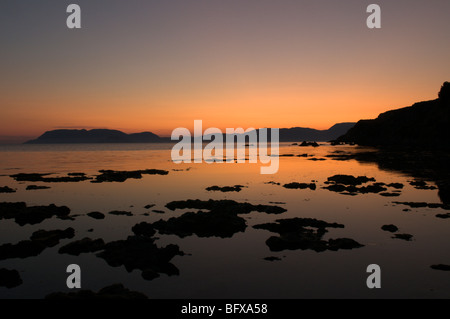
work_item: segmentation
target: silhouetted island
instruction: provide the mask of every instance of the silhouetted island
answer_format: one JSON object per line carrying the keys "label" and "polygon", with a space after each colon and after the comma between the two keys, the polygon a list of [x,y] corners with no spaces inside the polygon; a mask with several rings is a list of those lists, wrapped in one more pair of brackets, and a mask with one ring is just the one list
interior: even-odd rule
{"label": "silhouetted island", "polygon": [[438,95],[438,99],[416,103],[411,106],[394,110],[388,111],[379,115],[378,118],[371,120],[361,120],[345,134],[337,139],[338,142],[349,142],[356,143],[360,145],[377,146],[415,146],[431,148],[447,148],[450,146],[448,142],[448,136],[450,136],[450,82],[444,82]]}
{"label": "silhouetted island", "polygon": [[[25,142],[25,144],[61,144],[65,143],[69,144],[82,143],[161,143],[172,142],[170,137],[162,137],[150,132],[127,134],[118,130],[102,129],[94,129],[90,130],[82,129],[59,129],[46,132],[36,139]],[[291,128],[284,128],[280,129],[279,134],[280,142],[299,141],[326,141],[333,140],[346,133],[356,123],[339,123],[326,130],[319,130],[308,128],[299,127]],[[270,140],[270,132],[268,135]]]}
{"label": "silhouetted island", "polygon": [[129,134],[116,130],[104,129],[94,129],[90,130],[82,129],[78,130],[74,129],[60,129],[56,130],[48,131],[36,139],[25,142],[25,144],[48,144],[71,143],[154,143],[171,141],[170,139],[162,138],[155,134],[150,132],[146,132]]}

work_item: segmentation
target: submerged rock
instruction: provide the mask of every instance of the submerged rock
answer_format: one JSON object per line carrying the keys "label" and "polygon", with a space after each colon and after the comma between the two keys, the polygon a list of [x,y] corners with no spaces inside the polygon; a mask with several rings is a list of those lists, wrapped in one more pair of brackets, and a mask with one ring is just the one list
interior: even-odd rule
{"label": "submerged rock", "polygon": [[155,204],[150,204],[148,205],[147,205],[143,208],[148,209],[149,209],[155,206]]}
{"label": "submerged rock", "polygon": [[10,270],[3,268],[1,269],[0,270],[0,287],[5,287],[9,289],[12,288],[16,287],[22,284],[23,283],[21,278],[17,270]]}
{"label": "submerged rock", "polygon": [[345,238],[331,239],[327,241],[323,239],[323,235],[327,232],[326,228],[343,228],[345,225],[334,223],[329,223],[320,220],[308,218],[293,218],[291,219],[278,219],[275,223],[259,224],[252,227],[256,229],[265,229],[279,234],[279,237],[273,236],[266,240],[266,244],[271,251],[294,250],[298,249],[305,250],[310,249],[319,252],[327,250],[351,249],[355,248],[364,247],[353,239]]}
{"label": "submerged rock", "polygon": [[394,201],[393,204],[399,205],[403,205],[408,206],[412,208],[426,208],[424,207],[431,208],[441,208],[446,210],[450,210],[450,205],[443,204],[439,203],[435,203],[417,202],[402,202]]}
{"label": "submerged rock", "polygon": [[103,213],[99,212],[91,212],[86,215],[88,216],[95,219],[104,219],[105,217],[105,215]]}
{"label": "submerged rock", "polygon": [[7,186],[3,186],[5,187],[0,187],[0,193],[14,193],[17,191]]}
{"label": "submerged rock", "polygon": [[344,249],[348,250],[356,248],[359,248],[365,246],[360,244],[354,240],[349,238],[338,238],[336,239],[329,239],[328,244],[328,249],[334,251],[336,251],[340,249]]}
{"label": "submerged rock", "polygon": [[[398,195],[392,195],[395,193],[387,193],[387,188],[385,187],[386,183],[376,182],[374,178],[369,178],[365,176],[361,176],[355,177],[351,175],[335,175],[328,178],[325,184],[329,185],[322,188],[327,189],[331,191],[349,195],[375,193],[386,192],[381,194],[384,196],[400,196]],[[369,182],[375,182],[365,186],[356,187]]]}
{"label": "submerged rock", "polygon": [[231,237],[236,233],[240,232],[244,232],[247,226],[245,219],[230,211],[220,211],[214,210],[210,212],[189,212],[185,213],[179,217],[173,217],[166,221],[160,220],[151,225],[162,234],[174,234],[182,238],[187,236],[196,235],[199,237],[220,237],[224,238]]}
{"label": "submerged rock", "polygon": [[396,234],[391,238],[402,239],[407,241],[411,241],[411,240],[413,236],[414,235],[408,234]]}
{"label": "submerged rock", "polygon": [[262,212],[270,214],[279,214],[284,213],[286,209],[278,206],[268,205],[255,205],[248,203],[241,203],[231,200],[212,200],[212,199],[205,201],[199,199],[195,200],[189,199],[190,200],[176,201],[172,201],[165,205],[168,209],[172,210],[179,209],[204,209],[213,211],[231,212],[235,214],[247,214],[253,211]]}
{"label": "submerged rock", "polygon": [[21,226],[28,224],[36,224],[40,223],[44,220],[50,218],[54,216],[61,218],[66,217],[70,214],[70,210],[68,207],[64,206],[59,207],[52,204],[48,206],[35,206],[27,207],[26,203],[22,202],[11,203],[7,202],[2,202],[0,205],[0,219],[15,219],[15,222]]}
{"label": "submerged rock", "polygon": [[404,187],[405,186],[401,183],[391,183],[386,186],[391,187],[397,189],[403,189]]}
{"label": "submerged rock", "polygon": [[401,195],[400,193],[396,193],[382,192],[384,193],[379,193],[380,196],[389,197],[397,197]]}
{"label": "submerged rock", "polygon": [[43,243],[47,247],[52,247],[57,245],[61,239],[70,239],[74,237],[75,233],[74,229],[70,227],[64,230],[52,230],[48,231],[44,230],[39,230],[33,233],[31,237],[29,238],[33,241],[39,241]]}
{"label": "submerged rock", "polygon": [[308,189],[315,190],[316,188],[316,184],[314,183],[305,183],[291,182],[293,183],[284,184],[283,187],[289,189],[305,189],[310,188]]}
{"label": "submerged rock", "polygon": [[354,186],[369,182],[370,181],[375,182],[375,178],[369,178],[365,176],[361,176],[355,177],[351,175],[335,175],[327,178],[328,182],[333,182],[336,184],[350,185]]}
{"label": "submerged rock", "polygon": [[26,188],[26,190],[38,190],[45,189],[49,189],[52,187],[44,186],[32,185],[28,185]]}
{"label": "submerged rock", "polygon": [[9,176],[17,181],[38,182],[45,182],[49,183],[56,182],[78,182],[87,180],[92,178],[83,175],[70,175],[71,173],[70,172],[67,176],[57,177],[45,177],[53,174],[49,173],[40,174],[38,173],[21,173],[12,175]]}
{"label": "submerged rock", "polygon": [[94,240],[86,237],[80,240],[72,242],[60,248],[58,252],[61,254],[68,254],[77,256],[81,254],[82,253],[86,253],[95,252],[103,249],[105,246],[103,239],[98,239]]}
{"label": "submerged rock", "polygon": [[114,215],[132,216],[134,215],[130,212],[126,211],[112,211],[110,212],[109,213],[109,214]]}
{"label": "submerged rock", "polygon": [[7,243],[0,246],[0,260],[4,260],[8,259],[19,258],[23,259],[25,258],[37,256],[48,247],[43,243],[45,242],[28,240],[24,240],[16,244]]}
{"label": "submerged rock", "polygon": [[436,217],[439,218],[446,219],[450,218],[450,213],[446,213],[448,214],[437,214]]}
{"label": "submerged rock", "polygon": [[268,261],[281,261],[282,259],[278,257],[271,256],[269,257],[262,258],[265,260]]}
{"label": "submerged rock", "polygon": [[142,222],[132,227],[132,230],[135,235],[146,236],[151,237],[155,235],[156,234],[156,230],[154,228],[152,224],[146,222]]}
{"label": "submerged rock", "polygon": [[166,175],[170,172],[165,170],[151,169],[146,170],[126,171],[102,170],[98,171],[102,174],[96,176],[95,180],[91,181],[96,183],[109,182],[123,182],[130,178],[131,179],[141,179],[143,175]]}
{"label": "submerged rock", "polygon": [[178,246],[171,244],[161,248],[157,247],[154,241],[156,239],[143,236],[130,236],[125,240],[121,240],[108,243],[104,246],[104,251],[97,253],[97,257],[104,259],[110,266],[115,267],[124,266],[128,272],[138,269],[143,272],[144,279],[151,279],[156,278],[154,274],[151,277],[152,272],[157,274],[164,273],[170,276],[179,274],[179,270],[170,262],[172,258],[178,255],[182,256],[184,253],[180,251]]}
{"label": "submerged rock", "polygon": [[340,161],[344,161],[354,159],[354,155],[352,154],[329,154],[324,157],[331,158],[333,160]]}
{"label": "submerged rock", "polygon": [[71,176],[86,176],[86,174],[84,173],[80,173],[77,172],[73,173],[69,173],[66,175]]}
{"label": "submerged rock", "polygon": [[309,146],[317,147],[320,145],[316,142],[310,142],[304,141],[300,144],[298,145],[302,147]]}
{"label": "submerged rock", "polygon": [[245,220],[237,215],[242,214],[247,214],[253,211],[264,212],[270,214],[281,214],[287,210],[279,206],[267,205],[254,205],[247,203],[241,203],[231,200],[210,200],[207,201],[197,200],[173,201],[165,205],[169,210],[182,209],[196,209],[209,210],[209,212],[202,211],[185,213],[179,217],[173,217],[166,221],[162,220],[156,222],[151,225],[162,234],[174,234],[180,237],[184,237],[194,235],[201,237],[219,237],[226,238],[231,237],[238,232],[244,232],[247,226]]}
{"label": "submerged rock", "polygon": [[96,293],[90,290],[82,290],[75,292],[71,292],[67,293],[59,292],[50,294],[45,297],[47,299],[68,300],[87,299],[149,299],[145,294],[139,292],[131,291],[127,289],[121,284],[115,284],[110,286],[103,288]]}
{"label": "submerged rock", "polygon": [[0,246],[0,260],[6,259],[19,258],[25,258],[37,256],[48,247],[52,247],[57,245],[61,239],[68,239],[74,237],[74,228],[68,228],[65,230],[49,230],[51,231],[41,230],[35,231],[30,238],[30,240],[23,240],[16,244],[7,243]]}
{"label": "submerged rock", "polygon": [[437,270],[446,271],[450,271],[450,265],[438,264],[439,265],[434,265],[430,266],[432,269]]}
{"label": "submerged rock", "polygon": [[211,186],[206,188],[207,191],[213,191],[230,192],[240,192],[242,189],[243,188],[247,186],[239,185],[235,185],[233,186],[226,186],[222,187],[216,186]]}
{"label": "submerged rock", "polygon": [[394,232],[398,231],[398,227],[392,224],[388,224],[390,225],[383,225],[381,228],[382,230],[390,232]]}
{"label": "submerged rock", "polygon": [[340,193],[347,192],[347,194],[351,195],[362,194],[375,193],[379,193],[387,190],[386,188],[377,183],[369,185],[358,187],[351,185],[352,186],[347,186],[340,184],[333,184],[322,188],[330,190],[331,191]]}
{"label": "submerged rock", "polygon": [[432,190],[437,189],[437,187],[428,185],[425,181],[417,180],[419,181],[413,181],[409,182],[411,186],[412,186],[417,189],[424,190]]}

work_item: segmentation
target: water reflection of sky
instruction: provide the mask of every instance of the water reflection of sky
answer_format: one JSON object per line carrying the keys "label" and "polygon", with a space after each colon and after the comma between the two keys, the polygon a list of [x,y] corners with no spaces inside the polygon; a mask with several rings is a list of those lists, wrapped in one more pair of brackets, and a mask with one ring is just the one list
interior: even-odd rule
{"label": "water reflection of sky", "polygon": [[[100,151],[89,145],[27,146],[3,147],[0,153],[0,174],[7,175],[24,172],[65,174],[71,172],[83,172],[93,176],[100,169],[131,170],[153,168],[170,170],[168,176],[144,175],[140,180],[130,179],[123,183],[50,183],[48,190],[25,191],[28,184],[44,185],[44,183],[16,182],[8,176],[0,176],[0,186],[16,187],[17,193],[0,195],[0,202],[24,201],[29,205],[47,205],[53,203],[70,207],[73,214],[80,214],[74,221],[63,221],[55,218],[46,220],[40,224],[20,227],[11,220],[0,220],[0,243],[14,243],[27,238],[37,229],[62,229],[72,226],[77,231],[73,240],[62,240],[60,245],[46,250],[36,258],[0,260],[0,268],[18,269],[25,284],[13,289],[0,288],[2,298],[27,297],[41,297],[56,290],[65,291],[65,266],[73,262],[82,265],[84,288],[96,290],[112,283],[121,282],[128,288],[143,292],[154,298],[204,298],[223,297],[240,298],[403,297],[450,297],[450,278],[446,273],[430,269],[430,264],[450,264],[449,221],[434,217],[443,209],[413,208],[408,212],[403,211],[408,206],[392,205],[393,201],[438,203],[437,190],[417,190],[407,183],[414,178],[397,173],[379,170],[376,164],[363,164],[354,160],[344,161],[311,161],[311,157],[323,158],[336,150],[352,152],[355,147],[341,146],[300,147],[283,143],[279,154],[298,154],[309,153],[310,157],[280,157],[280,170],[274,175],[259,175],[260,164],[175,164],[170,162],[170,145],[102,145]],[[83,254],[78,257],[57,254],[59,247],[68,242],[86,237],[103,238],[106,242],[125,238],[132,234],[131,227],[141,221],[151,222],[178,216],[189,209],[171,211],[163,206],[170,201],[186,199],[228,199],[255,204],[286,203],[277,205],[287,208],[287,212],[281,215],[271,215],[255,212],[239,216],[246,220],[248,226],[245,232],[237,233],[231,238],[199,238],[195,235],[181,239],[174,235],[159,235],[158,245],[175,244],[191,256],[175,257],[172,261],[180,271],[180,276],[169,277],[164,275],[152,281],[144,281],[137,270],[128,275],[123,267],[113,268],[92,254]],[[315,218],[346,225],[344,229],[330,229],[323,239],[347,237],[362,243],[366,247],[352,250],[327,251],[320,253],[299,250],[271,252],[264,242],[273,234],[268,231],[252,229],[253,225],[294,217]],[[377,194],[342,195],[322,188],[328,177],[337,174],[364,175],[385,183],[399,182],[405,185],[399,197],[384,197]],[[365,284],[366,277],[365,268],[372,263],[380,264],[383,273],[382,290],[370,291]],[[317,190],[286,189],[279,185],[266,184],[270,181],[281,183],[317,181]],[[108,212],[113,210],[125,210],[133,212],[133,217],[107,215],[104,220],[95,220],[84,215],[92,211]],[[394,224],[400,228],[399,233],[408,233],[414,236],[411,242],[391,238],[392,234],[381,230],[381,225]],[[212,185],[229,186],[238,184],[246,186],[241,192],[209,192],[204,189]],[[262,259],[269,256],[280,257],[281,261],[270,262]],[[152,209],[163,210],[165,214],[153,213]],[[155,204],[150,210],[144,209],[147,204]]]}

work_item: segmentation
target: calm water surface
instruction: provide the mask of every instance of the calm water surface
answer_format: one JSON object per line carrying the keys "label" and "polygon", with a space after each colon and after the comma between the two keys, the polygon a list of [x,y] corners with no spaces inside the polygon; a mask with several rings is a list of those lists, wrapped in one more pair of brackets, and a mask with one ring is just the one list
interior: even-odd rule
{"label": "calm water surface", "polygon": [[[59,245],[47,249],[35,257],[0,260],[0,268],[17,269],[23,281],[23,285],[10,289],[0,287],[0,298],[42,298],[51,292],[66,291],[66,266],[73,263],[80,265],[82,272],[82,288],[96,291],[113,283],[123,283],[127,288],[145,293],[151,298],[450,298],[450,273],[431,269],[433,264],[450,264],[450,220],[435,217],[449,212],[441,208],[412,208],[402,205],[395,205],[393,201],[440,203],[437,189],[417,189],[408,183],[415,179],[398,172],[380,170],[376,164],[361,163],[355,160],[337,161],[325,156],[337,151],[352,153],[360,149],[354,146],[297,147],[285,142],[280,149],[280,154],[309,154],[311,157],[280,157],[279,172],[274,175],[260,175],[260,164],[174,164],[170,157],[171,144],[43,145],[17,145],[0,147],[0,187],[8,186],[18,191],[0,194],[0,202],[26,202],[28,206],[53,204],[70,207],[74,220],[46,219],[41,224],[20,226],[11,219],[0,220],[0,245],[28,239],[34,231],[74,227],[75,238],[61,240]],[[152,222],[179,216],[189,209],[171,211],[164,206],[170,201],[187,199],[230,199],[241,202],[276,205],[286,208],[288,212],[278,215],[254,212],[243,216],[248,227],[230,238],[164,235],[157,234],[157,245],[177,244],[186,255],[174,257],[171,262],[179,269],[179,276],[163,275],[151,281],[144,280],[138,270],[127,272],[125,267],[111,267],[92,252],[74,256],[58,253],[59,248],[70,242],[87,237],[101,238],[106,242],[123,239],[132,234],[131,227],[141,221]],[[273,253],[265,243],[268,238],[277,234],[251,227],[255,225],[293,217],[312,218],[344,224],[345,228],[329,228],[323,239],[350,237],[365,246],[358,249],[317,252],[310,250],[286,250]],[[158,169],[169,170],[169,175],[143,175],[143,179],[129,179],[124,182],[93,183],[89,181],[64,183],[17,182],[8,175],[19,173],[51,173],[59,177],[71,172],[82,172],[94,177],[102,169],[125,170]],[[405,184],[398,197],[386,197],[375,194],[344,195],[324,189],[327,178],[337,174],[373,177],[379,182]],[[371,290],[366,287],[366,266],[377,263],[382,268],[382,289]],[[380,229],[385,224],[397,225],[400,232],[414,235],[411,241],[392,238],[393,234]],[[239,184],[246,186],[239,192],[214,192],[205,190],[209,185],[230,186]],[[287,189],[268,181],[282,184],[293,182],[316,183],[317,189]],[[85,215],[93,210],[106,214],[106,219],[96,220]],[[113,210],[131,211],[134,216],[116,216],[107,214]],[[43,190],[25,190],[26,185],[51,186]],[[264,257],[279,257],[279,261],[266,261]],[[152,209],[163,210],[164,214],[153,213]],[[149,204],[155,204],[150,210],[143,207]],[[314,161],[310,158],[322,158],[327,160]]]}

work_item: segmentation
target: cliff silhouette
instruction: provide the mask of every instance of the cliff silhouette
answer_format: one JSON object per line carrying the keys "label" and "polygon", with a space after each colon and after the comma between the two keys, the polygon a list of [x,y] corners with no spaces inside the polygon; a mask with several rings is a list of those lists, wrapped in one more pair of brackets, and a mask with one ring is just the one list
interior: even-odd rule
{"label": "cliff silhouette", "polygon": [[308,128],[297,127],[291,128],[282,128],[279,132],[280,142],[284,142],[313,141],[328,141],[333,140],[344,134],[355,125],[355,123],[348,122],[344,123],[339,123],[334,125],[326,130],[319,130]]}
{"label": "cliff silhouette", "polygon": [[380,114],[376,119],[370,120],[361,120],[345,134],[339,137],[336,141],[369,146],[389,146],[400,147],[404,146],[408,147],[415,146],[431,148],[449,148],[448,137],[450,134],[450,82],[445,82],[442,86],[437,99],[433,100],[416,103],[411,106],[385,112]]}

